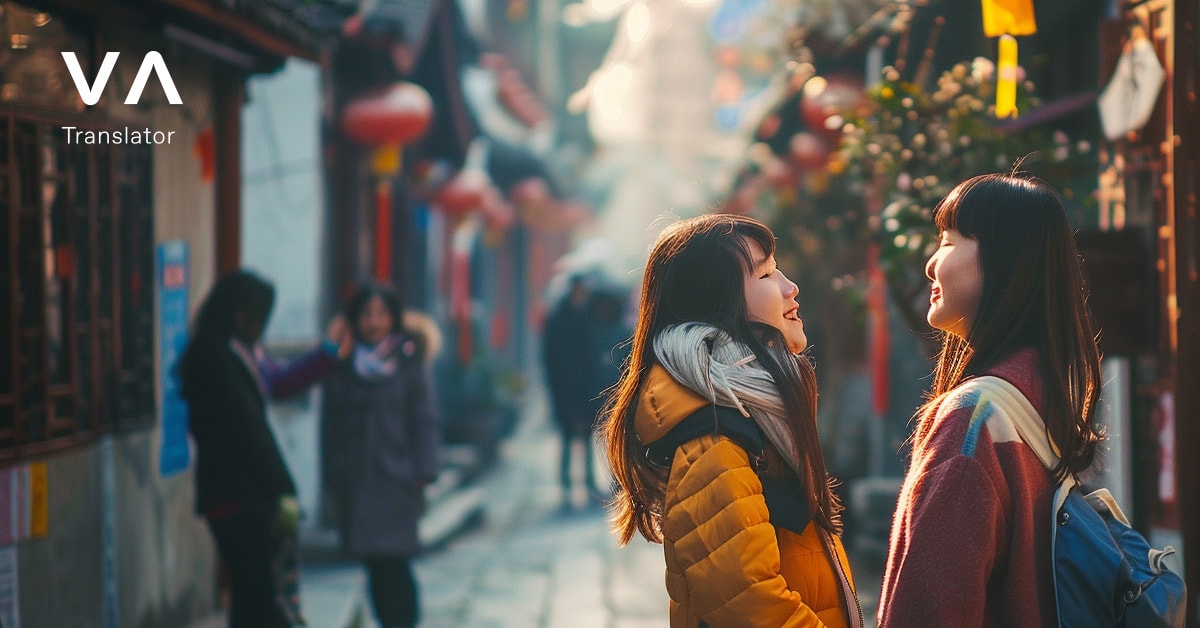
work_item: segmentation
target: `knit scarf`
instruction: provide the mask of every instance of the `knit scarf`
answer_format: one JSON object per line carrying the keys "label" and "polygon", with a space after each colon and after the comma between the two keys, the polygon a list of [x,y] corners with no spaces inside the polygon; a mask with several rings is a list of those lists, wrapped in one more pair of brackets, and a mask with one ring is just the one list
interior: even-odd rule
{"label": "knit scarf", "polygon": [[800,455],[787,424],[786,412],[772,375],[756,361],[757,357],[745,344],[735,341],[725,332],[711,325],[691,322],[666,327],[654,340],[653,347],[658,360],[675,380],[716,404],[736,408],[745,416],[752,418],[775,448],[792,468],[798,472]]}
{"label": "knit scarf", "polygon": [[356,373],[364,379],[371,380],[394,375],[397,371],[399,364],[399,358],[395,351],[400,339],[394,334],[390,334],[374,346],[358,341],[355,346],[352,358],[352,363]]}

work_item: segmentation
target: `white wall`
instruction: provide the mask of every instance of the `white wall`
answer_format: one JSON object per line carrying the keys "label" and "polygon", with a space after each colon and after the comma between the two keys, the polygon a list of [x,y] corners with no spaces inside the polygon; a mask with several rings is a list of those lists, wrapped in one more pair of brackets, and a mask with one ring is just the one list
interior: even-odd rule
{"label": "white wall", "polygon": [[[247,85],[247,103],[242,112],[242,263],[275,283],[277,301],[266,331],[266,346],[277,358],[286,357],[287,352],[310,346],[322,336],[326,322],[318,319],[325,297],[321,284],[324,197],[320,141],[321,68],[308,62],[293,59],[277,74],[255,77]],[[318,392],[313,391],[293,401],[271,403],[269,414],[275,434],[297,485],[301,507],[307,515],[303,526],[315,525],[319,499],[318,420]]]}

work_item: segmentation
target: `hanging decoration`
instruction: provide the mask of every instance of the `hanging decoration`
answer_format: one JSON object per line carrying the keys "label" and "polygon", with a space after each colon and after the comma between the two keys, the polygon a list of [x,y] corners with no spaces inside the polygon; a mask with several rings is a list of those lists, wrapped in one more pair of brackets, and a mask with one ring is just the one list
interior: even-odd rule
{"label": "hanging decoration", "polygon": [[1015,117],[1019,114],[1016,106],[1017,62],[1017,42],[1013,36],[1005,34],[1000,36],[998,46],[998,54],[996,68],[996,83],[995,116],[999,119]]}
{"label": "hanging decoration", "polygon": [[982,0],[982,12],[984,33],[988,37],[995,37],[1005,34],[1019,36],[1036,34],[1037,29],[1033,4],[1033,0]]}
{"label": "hanging decoration", "polygon": [[373,91],[348,104],[343,111],[341,121],[342,129],[349,138],[361,144],[372,147],[402,144],[418,137],[428,128],[432,115],[432,99],[425,89],[413,83],[401,81],[379,90]]}
{"label": "hanging decoration", "polygon": [[461,217],[483,205],[486,197],[493,187],[492,182],[486,171],[486,163],[491,144],[486,138],[477,137],[469,145],[462,169],[439,189],[433,200],[434,205],[451,217]]}
{"label": "hanging decoration", "polygon": [[996,90],[995,113],[997,118],[1016,117],[1019,113],[1016,106],[1016,87],[1018,71],[1017,58],[1018,54],[1016,36],[1031,35],[1037,33],[1037,28],[1032,0],[982,0],[983,31],[987,37],[999,37],[996,76],[997,81]]}
{"label": "hanging decoration", "polygon": [[1103,131],[1107,140],[1114,141],[1145,126],[1152,114],[1165,80],[1165,71],[1151,42],[1140,25],[1135,25],[1120,57],[1112,77],[1098,98],[1098,104]]}
{"label": "hanging decoration", "polygon": [[401,81],[377,90],[372,91],[346,105],[340,119],[342,130],[353,141],[374,149],[370,162],[371,171],[376,179],[374,189],[375,219],[375,242],[374,277],[379,280],[389,280],[392,270],[392,179],[402,169],[402,144],[421,136],[428,128],[432,117],[432,99],[425,89],[413,83]]}

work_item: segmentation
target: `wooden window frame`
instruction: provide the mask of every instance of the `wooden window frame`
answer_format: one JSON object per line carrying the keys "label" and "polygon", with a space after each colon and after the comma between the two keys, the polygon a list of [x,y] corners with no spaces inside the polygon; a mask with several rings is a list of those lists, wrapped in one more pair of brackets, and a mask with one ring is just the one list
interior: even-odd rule
{"label": "wooden window frame", "polygon": [[151,147],[144,145],[92,145],[67,143],[65,125],[82,130],[118,127],[95,115],[61,116],[14,106],[0,109],[0,289],[5,311],[0,314],[0,367],[0,461],[6,462],[90,443],[106,433],[149,427],[155,422],[154,357],[153,165]]}

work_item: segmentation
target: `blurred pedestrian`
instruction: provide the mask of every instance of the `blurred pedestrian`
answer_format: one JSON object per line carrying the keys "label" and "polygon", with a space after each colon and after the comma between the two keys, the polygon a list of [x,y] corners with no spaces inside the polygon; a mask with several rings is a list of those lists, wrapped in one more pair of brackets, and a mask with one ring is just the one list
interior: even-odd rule
{"label": "blurred pedestrian", "polygon": [[1062,455],[1057,476],[1083,471],[1092,463],[1101,434],[1093,422],[1100,385],[1100,358],[1086,303],[1083,276],[1070,225],[1057,192],[1037,179],[990,173],[961,182],[936,206],[934,220],[941,236],[939,247],[924,268],[932,284],[927,320],[943,336],[929,399],[918,411],[910,466],[896,508],[878,615],[879,626],[1057,626],[1049,522],[1056,480],[1011,427],[1000,429],[988,422],[989,407],[963,388],[973,377],[995,375],[1016,386],[1045,420],[1046,430]]}
{"label": "blurred pedestrian", "polygon": [[330,339],[283,367],[273,363],[258,344],[274,304],[274,289],[268,282],[248,271],[237,270],[219,279],[199,308],[192,327],[192,336],[178,364],[182,395],[190,410],[189,425],[196,447],[196,511],[206,518],[229,576],[230,592],[229,625],[234,628],[275,628],[301,624],[295,539],[300,515],[294,483],[267,422],[266,399],[298,393],[331,371],[336,363],[343,329],[338,320],[330,325]]}
{"label": "blurred pedestrian", "polygon": [[[670,224],[652,248],[644,275],[641,304],[629,360],[602,423],[610,462],[620,487],[614,503],[614,523],[621,545],[638,533],[664,545],[671,626],[861,626],[862,620],[846,555],[839,538],[841,508],[824,465],[816,424],[816,380],[812,364],[802,353],[808,345],[796,300],[798,289],[775,265],[775,237],[765,225],[749,218],[725,214],[703,216]],[[757,433],[765,446],[752,452],[729,436],[735,431]],[[652,454],[663,441],[672,443],[664,458]]]}
{"label": "blurred pedestrian", "polygon": [[351,359],[340,366],[324,386],[321,433],[323,478],[327,498],[331,500],[344,552],[365,562],[368,571],[371,602],[380,624],[386,628],[415,626],[419,620],[419,595],[410,559],[421,550],[417,524],[425,508],[425,487],[437,477],[440,434],[427,367],[436,330],[405,328],[403,305],[394,289],[382,283],[368,283],[358,288],[345,307],[344,316],[351,326],[355,344]]}
{"label": "blurred pedestrian", "polygon": [[594,464],[593,430],[601,404],[601,389],[598,385],[599,355],[592,305],[592,292],[585,274],[574,274],[568,278],[568,292],[553,309],[546,320],[542,342],[544,372],[549,388],[552,416],[561,436],[560,478],[564,503],[569,502],[572,488],[572,457],[577,446],[582,445],[584,479],[588,492],[596,491]]}
{"label": "blurred pedestrian", "polygon": [[[592,296],[590,306],[595,341],[596,353],[595,381],[591,388],[597,392],[594,401],[595,414],[598,415],[603,405],[603,399],[619,381],[622,367],[629,355],[631,330],[625,320],[625,295],[615,286],[597,286]],[[595,501],[602,503],[611,499],[611,490],[591,484],[589,479],[588,490]],[[589,438],[588,446],[592,446]]]}

